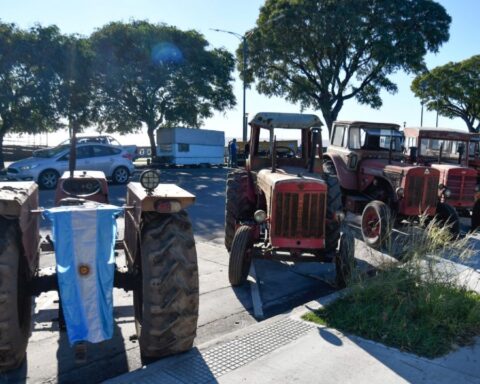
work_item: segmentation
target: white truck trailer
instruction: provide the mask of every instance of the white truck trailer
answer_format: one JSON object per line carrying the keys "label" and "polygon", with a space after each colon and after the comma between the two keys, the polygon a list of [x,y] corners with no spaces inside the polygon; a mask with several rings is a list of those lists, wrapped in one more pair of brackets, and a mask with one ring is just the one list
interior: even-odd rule
{"label": "white truck trailer", "polygon": [[178,165],[224,165],[224,159],[225,136],[223,131],[219,131],[191,128],[175,127],[177,128],[161,128],[157,130],[157,161],[167,164]]}

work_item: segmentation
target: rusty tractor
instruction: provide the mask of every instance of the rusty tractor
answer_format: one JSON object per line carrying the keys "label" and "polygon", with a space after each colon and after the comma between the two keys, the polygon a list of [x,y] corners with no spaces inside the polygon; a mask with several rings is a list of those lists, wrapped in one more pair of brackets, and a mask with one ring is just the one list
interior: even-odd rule
{"label": "rusty tractor", "polygon": [[324,166],[326,173],[337,176],[341,187],[344,205],[347,211],[361,214],[361,230],[364,242],[373,248],[381,248],[387,241],[395,224],[405,219],[412,220],[422,216],[435,217],[441,222],[449,224],[454,235],[459,232],[459,220],[455,209],[445,202],[439,201],[438,192],[440,173],[438,169],[418,165],[406,164],[403,159],[404,137],[397,124],[354,121],[338,121],[333,124],[330,145],[324,157]]}
{"label": "rusty tractor", "polygon": [[480,223],[480,205],[476,203],[476,193],[478,192],[477,171],[469,166],[468,161],[470,157],[470,142],[472,135],[465,131],[455,129],[418,127],[406,127],[404,131],[406,146],[409,150],[407,160],[411,163],[430,166],[440,171],[440,183],[438,187],[438,192],[440,201],[454,207],[459,215],[471,217],[471,228],[477,228]]}
{"label": "rusty tractor", "polygon": [[[193,195],[175,185],[169,184],[159,184],[159,174],[155,171],[144,171],[139,182],[130,182],[127,187],[126,205],[123,209],[125,216],[125,239],[114,241],[116,249],[124,249],[127,268],[123,269],[116,266],[113,274],[113,286],[133,291],[133,301],[135,320],[142,359],[154,359],[188,350],[192,346],[196,331],[199,301],[197,259],[191,224],[188,215],[184,209],[196,200]],[[39,214],[44,210],[39,207],[38,185],[33,182],[0,182],[0,371],[10,370],[19,366],[24,359],[31,328],[31,297],[52,290],[58,290],[62,295],[58,266],[56,273],[48,275],[39,272],[39,259],[41,252],[52,250],[53,242],[42,242],[39,235]],[[56,201],[60,208],[71,209],[84,205],[94,205],[94,210],[108,202],[108,187],[103,172],[73,171],[63,176],[57,186]],[[78,279],[89,274],[89,266],[78,266]],[[61,231],[56,233],[57,238],[63,235]],[[91,242],[95,243],[95,233]]]}
{"label": "rusty tractor", "polygon": [[[337,178],[324,173],[322,168],[320,119],[315,115],[278,113],[258,113],[251,122],[250,151],[245,168],[232,171],[227,175],[225,229],[225,244],[229,254],[229,280],[234,287],[246,281],[253,258],[266,258],[278,260],[334,262],[336,267],[336,282],[338,286],[345,286],[354,265],[354,238],[350,231],[340,223],[344,217],[341,204],[341,196]],[[301,151],[292,153],[276,146],[275,134],[285,130],[291,138],[293,132],[298,132],[301,140]],[[269,139],[269,150],[260,150],[259,142],[261,137]]]}

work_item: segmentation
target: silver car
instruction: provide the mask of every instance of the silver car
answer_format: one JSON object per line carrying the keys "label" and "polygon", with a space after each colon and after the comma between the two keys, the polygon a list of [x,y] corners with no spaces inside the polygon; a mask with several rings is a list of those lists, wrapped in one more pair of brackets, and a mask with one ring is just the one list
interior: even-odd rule
{"label": "silver car", "polygon": [[[59,178],[69,167],[69,159],[70,145],[61,145],[56,147],[42,150],[35,151],[34,156],[12,163],[7,169],[7,178],[10,180],[32,180],[37,182],[41,188],[48,189],[55,189]],[[134,166],[128,153],[120,148],[109,145],[97,144],[78,144],[77,151],[76,170],[92,170],[101,171],[116,184],[124,184],[128,182],[130,176],[134,171]]]}

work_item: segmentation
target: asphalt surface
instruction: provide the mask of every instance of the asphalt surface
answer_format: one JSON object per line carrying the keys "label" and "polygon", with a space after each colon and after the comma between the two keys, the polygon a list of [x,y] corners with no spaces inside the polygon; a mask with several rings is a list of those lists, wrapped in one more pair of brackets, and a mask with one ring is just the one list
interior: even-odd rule
{"label": "asphalt surface", "polygon": [[[218,168],[202,169],[174,169],[162,170],[162,182],[176,184],[196,195],[196,202],[188,209],[193,225],[196,242],[200,276],[200,310],[196,346],[291,309],[301,304],[333,292],[334,268],[331,264],[309,263],[290,264],[263,260],[256,260],[250,274],[255,276],[255,280],[233,289],[228,282],[228,255],[223,244],[224,228],[225,180],[227,169]],[[114,308],[115,325],[114,336],[110,341],[88,346],[87,363],[76,364],[73,350],[69,345],[66,333],[58,331],[58,324],[55,320],[58,315],[57,292],[48,292],[35,299],[32,332],[28,346],[26,363],[20,368],[7,374],[0,374],[0,383],[96,383],[142,367],[135,332],[131,292],[114,289]],[[112,204],[121,205],[125,203],[126,187],[110,185],[110,199]],[[40,206],[53,207],[54,195],[53,191],[40,191]],[[40,262],[41,268],[54,270],[54,257],[52,253],[42,254]],[[43,236],[49,232],[49,223],[43,220],[40,231]],[[119,252],[116,263],[123,266],[123,253]],[[123,225],[120,218],[119,229]]]}

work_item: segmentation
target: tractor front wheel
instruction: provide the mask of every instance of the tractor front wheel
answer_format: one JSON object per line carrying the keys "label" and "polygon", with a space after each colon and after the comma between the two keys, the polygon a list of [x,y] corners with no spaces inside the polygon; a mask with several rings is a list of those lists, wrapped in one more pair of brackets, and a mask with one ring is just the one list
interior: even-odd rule
{"label": "tractor front wheel", "polygon": [[243,226],[239,227],[235,234],[232,244],[229,262],[229,280],[232,286],[237,286],[242,284],[246,281],[250,267],[251,262],[252,242],[253,241],[252,230],[249,226]]}
{"label": "tractor front wheel", "polygon": [[460,220],[457,211],[451,205],[444,203],[438,203],[436,209],[436,219],[438,223],[442,226],[448,226],[450,233],[453,237],[457,237],[460,231]]}
{"label": "tractor front wheel", "polygon": [[366,205],[363,211],[361,221],[361,229],[364,242],[371,247],[377,249],[381,248],[390,234],[392,228],[392,224],[390,208],[384,203],[375,199]]}
{"label": "tractor front wheel", "polygon": [[31,297],[28,291],[28,269],[26,261],[21,253],[21,246],[20,229],[17,221],[0,218],[0,372],[14,369],[21,365],[25,357],[31,325]]}
{"label": "tractor front wheel", "polygon": [[196,249],[191,224],[186,211],[172,214],[145,213],[143,218],[140,247],[141,259],[140,267],[142,280],[134,291],[134,298],[135,320],[142,358],[157,358],[183,352],[191,348],[196,334],[199,300],[198,271]]}
{"label": "tractor front wheel", "polygon": [[354,237],[352,233],[348,227],[345,227],[343,232],[340,236],[339,247],[335,257],[336,279],[336,285],[340,288],[344,288],[347,284],[351,277],[356,264],[354,255],[355,241]]}

